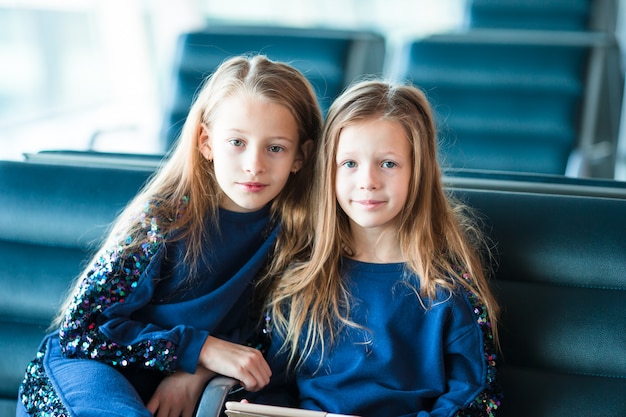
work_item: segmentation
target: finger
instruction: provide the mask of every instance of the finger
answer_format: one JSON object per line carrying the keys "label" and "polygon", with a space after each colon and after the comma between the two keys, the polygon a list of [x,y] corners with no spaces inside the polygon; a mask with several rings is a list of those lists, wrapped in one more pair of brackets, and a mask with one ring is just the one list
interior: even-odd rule
{"label": "finger", "polygon": [[151,414],[155,415],[159,407],[159,401],[157,396],[152,396],[148,403],[147,403],[146,407]]}
{"label": "finger", "polygon": [[269,378],[263,374],[257,371],[253,371],[246,374],[240,384],[248,391],[255,392],[261,389],[269,383]]}
{"label": "finger", "polygon": [[269,366],[262,356],[261,356],[243,365],[241,374],[242,386],[249,391],[257,391],[269,383],[271,375],[271,370]]}
{"label": "finger", "polygon": [[258,361],[253,364],[250,369],[253,374],[259,382],[265,384],[269,383],[270,378],[272,374],[271,368],[265,359],[261,356]]}
{"label": "finger", "polygon": [[193,414],[195,407],[190,407],[187,405],[183,410],[182,414],[180,415],[183,417],[193,417]]}
{"label": "finger", "polygon": [[156,413],[155,417],[169,417],[170,415],[170,411],[166,401],[157,411],[157,415]]}

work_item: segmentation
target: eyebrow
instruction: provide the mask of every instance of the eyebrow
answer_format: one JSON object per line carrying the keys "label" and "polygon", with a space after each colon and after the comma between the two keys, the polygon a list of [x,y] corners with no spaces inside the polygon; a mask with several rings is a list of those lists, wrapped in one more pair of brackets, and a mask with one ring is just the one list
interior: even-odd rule
{"label": "eyebrow", "polygon": [[[284,136],[277,135],[275,136],[271,136],[265,137],[262,139],[279,140],[283,140],[291,142],[296,142],[299,140],[296,138],[292,138]],[[248,131],[240,130],[242,129],[233,128],[229,128],[225,130],[227,131],[225,132],[232,132],[244,135],[248,135],[249,133]]]}
{"label": "eyebrow", "polygon": [[[375,154],[378,156],[382,155],[385,158],[407,158],[407,156],[403,154],[396,152],[385,151],[383,152]],[[344,156],[353,157],[359,154],[360,150],[348,150],[350,151],[336,152],[337,157],[338,156],[340,155]]]}

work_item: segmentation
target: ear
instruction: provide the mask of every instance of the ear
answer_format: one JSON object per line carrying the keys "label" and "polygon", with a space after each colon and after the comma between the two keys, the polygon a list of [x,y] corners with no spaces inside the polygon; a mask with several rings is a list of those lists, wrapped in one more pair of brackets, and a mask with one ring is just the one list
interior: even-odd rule
{"label": "ear", "polygon": [[209,140],[209,129],[203,122],[200,126],[200,131],[198,135],[198,148],[205,159],[209,161],[213,159],[211,146]]}
{"label": "ear", "polygon": [[292,172],[296,172],[301,169],[305,161],[309,158],[313,151],[314,143],[312,139],[307,139],[301,146],[295,159],[292,166]]}

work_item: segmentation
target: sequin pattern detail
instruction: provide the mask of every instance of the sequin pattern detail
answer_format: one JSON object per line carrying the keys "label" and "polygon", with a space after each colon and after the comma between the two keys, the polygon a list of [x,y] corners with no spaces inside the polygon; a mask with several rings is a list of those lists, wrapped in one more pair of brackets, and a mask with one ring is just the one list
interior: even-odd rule
{"label": "sequin pattern detail", "polygon": [[[454,417],[495,417],[497,409],[500,407],[502,396],[501,388],[497,380],[497,355],[492,330],[492,325],[490,321],[485,307],[473,292],[468,291],[467,294],[478,324],[482,332],[484,357],[487,368],[486,377],[486,389],[473,400],[467,408],[458,412]],[[468,279],[467,274],[463,277]]]}
{"label": "sequin pattern detail", "polygon": [[35,359],[28,365],[22,386],[21,400],[28,414],[34,417],[48,417],[52,416],[59,417],[69,417],[69,414],[54,389],[45,373],[43,363],[43,358],[45,354],[45,347],[38,352]]}
{"label": "sequin pattern detail", "polygon": [[[130,345],[122,345],[109,340],[98,328],[102,313],[115,304],[124,302],[137,286],[140,278],[148,266],[153,256],[163,243],[164,239],[159,227],[161,220],[150,215],[151,211],[148,206],[139,218],[142,232],[126,238],[123,244],[102,252],[91,270],[86,274],[60,329],[60,340],[64,355],[68,357],[95,359],[116,366],[125,367],[131,365],[168,372],[173,371],[176,358],[176,345],[168,340],[146,340]],[[128,246],[138,248],[132,253],[126,250]],[[138,239],[142,244],[132,245],[134,239]]]}

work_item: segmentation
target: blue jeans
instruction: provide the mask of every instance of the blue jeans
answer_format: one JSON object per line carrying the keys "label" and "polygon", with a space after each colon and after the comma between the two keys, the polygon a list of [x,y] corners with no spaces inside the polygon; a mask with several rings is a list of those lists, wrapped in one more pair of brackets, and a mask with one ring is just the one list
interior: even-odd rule
{"label": "blue jeans", "polygon": [[[151,413],[147,410],[142,399],[137,391],[125,376],[115,368],[106,364],[94,360],[82,359],[68,359],[62,354],[57,333],[53,333],[44,339],[40,348],[46,350],[43,359],[43,367],[45,375],[30,380],[31,387],[20,387],[20,392],[16,416],[29,416],[25,406],[22,402],[22,390],[29,391],[45,386],[51,386],[53,394],[62,402],[69,416],[76,417],[99,417],[103,416],[136,417],[152,417]],[[59,412],[63,410],[53,410]]]}

